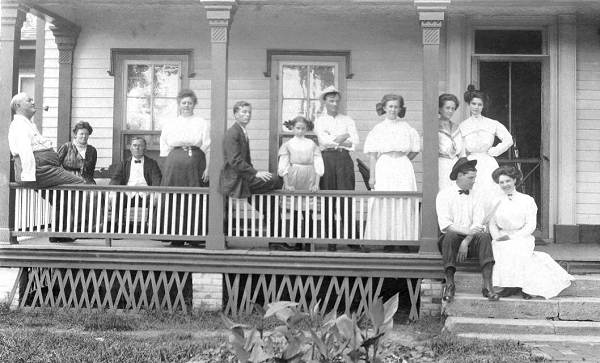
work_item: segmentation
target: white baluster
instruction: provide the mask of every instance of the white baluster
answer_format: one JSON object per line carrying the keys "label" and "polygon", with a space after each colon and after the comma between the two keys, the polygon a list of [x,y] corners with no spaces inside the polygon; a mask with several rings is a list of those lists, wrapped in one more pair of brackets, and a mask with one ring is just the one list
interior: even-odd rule
{"label": "white baluster", "polygon": [[[176,203],[180,204],[179,210],[180,209],[178,236],[179,235],[183,235],[184,233],[183,229],[184,225],[185,213],[185,194],[183,193],[177,193],[176,202]],[[176,208],[174,204],[174,212]]]}
{"label": "white baluster", "polygon": [[358,238],[363,239],[364,237],[364,233],[365,225],[364,221],[365,213],[364,207],[365,209],[365,201],[366,197],[362,196],[360,198],[360,202],[359,227],[359,231],[360,237]]}
{"label": "white baluster", "polygon": [[264,237],[263,232],[263,223],[265,222],[264,213],[264,198],[260,198],[259,201],[259,216],[258,229],[258,233],[259,237]]}
{"label": "white baluster", "polygon": [[[193,195],[191,192],[188,192],[187,197],[187,207],[188,211],[187,220],[187,228],[186,235],[190,236],[191,234],[192,220],[192,215],[193,203],[192,199]],[[195,214],[196,220],[197,221],[199,216],[198,214]],[[186,194],[182,194],[182,197],[185,198]]]}
{"label": "white baluster", "polygon": [[[94,205],[94,198],[96,194],[94,191],[90,191],[89,196],[90,204],[89,208],[88,227],[88,232],[91,233],[93,232],[94,222],[94,215],[96,211],[95,212]],[[88,199],[88,195],[84,195],[84,200]],[[85,209],[82,210],[82,215],[85,216]],[[85,231],[85,226],[86,225],[82,226],[82,231]],[[100,203],[98,200],[98,210],[100,207]]]}
{"label": "white baluster", "polygon": [[[143,192],[140,194],[142,199],[141,204],[141,212],[142,214],[140,220],[141,218],[140,229],[140,233],[144,234],[145,233],[149,233],[146,231],[147,217],[148,219],[147,214],[148,209],[147,208],[147,204],[148,194],[147,192]],[[148,216],[149,216],[149,212],[148,212]]]}
{"label": "white baluster", "polygon": [[136,193],[132,196],[134,204],[133,219],[133,228],[132,230],[134,235],[138,233],[137,226],[138,226],[139,218],[139,198],[138,193]]}
{"label": "white baluster", "polygon": [[110,193],[109,191],[104,191],[103,194],[104,199],[103,218],[103,224],[102,233],[107,233],[108,231],[108,216],[110,197],[109,199]]}
{"label": "white baluster", "polygon": [[233,236],[233,201],[231,198],[227,197],[228,207],[228,216],[227,214],[228,222],[228,236]]}
{"label": "white baluster", "polygon": [[205,215],[203,211],[200,207],[201,203],[200,202],[204,199],[204,195],[202,194],[194,194],[195,198],[195,209],[194,207],[196,217],[194,223],[194,230],[193,235],[198,237],[199,233],[199,229],[201,223],[203,227],[204,225],[204,221]]}
{"label": "white baluster", "polygon": [[235,200],[236,204],[236,212],[235,210],[236,218],[236,231],[235,233],[236,237],[240,237],[241,235],[241,230],[242,228],[240,215],[241,211],[240,212],[241,207],[240,202],[241,200],[236,198]]}
{"label": "white baluster", "polygon": [[[252,200],[251,219],[251,231],[250,236],[252,237],[256,237],[255,220],[256,222],[256,207],[258,204],[257,197],[255,194],[253,197],[252,195]],[[262,200],[262,196],[258,198]]]}
{"label": "white baluster", "polygon": [[248,237],[248,204],[247,200],[244,204],[243,202],[244,207],[243,208],[243,237]]}

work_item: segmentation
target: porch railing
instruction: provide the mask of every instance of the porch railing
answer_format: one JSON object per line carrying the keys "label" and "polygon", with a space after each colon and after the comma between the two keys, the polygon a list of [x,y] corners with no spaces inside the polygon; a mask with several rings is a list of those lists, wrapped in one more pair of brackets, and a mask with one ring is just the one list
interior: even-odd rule
{"label": "porch railing", "polygon": [[15,189],[14,236],[42,236],[65,237],[155,239],[192,241],[206,239],[208,222],[208,188],[156,187],[146,187],[83,185],[68,185],[43,189],[23,187],[13,183],[11,188]]}
{"label": "porch railing", "polygon": [[[209,204],[207,188],[107,186],[93,185],[71,185],[42,189],[25,187],[12,182],[11,187],[15,193],[13,236],[35,236],[116,239],[145,239],[195,241],[205,240],[208,234]],[[255,243],[284,242],[290,243],[418,246],[420,242],[421,192],[320,191],[315,193],[303,192],[274,192],[269,194],[255,195],[249,199],[231,199],[227,202],[225,237],[230,245],[248,247]]]}
{"label": "porch railing", "polygon": [[244,199],[230,199],[228,204],[226,237],[228,241],[273,241],[322,244],[343,243],[367,245],[401,245],[406,246],[419,245],[421,216],[420,209],[422,193],[416,192],[390,192],[320,191],[315,193],[309,192],[280,192],[252,196],[249,202]]}

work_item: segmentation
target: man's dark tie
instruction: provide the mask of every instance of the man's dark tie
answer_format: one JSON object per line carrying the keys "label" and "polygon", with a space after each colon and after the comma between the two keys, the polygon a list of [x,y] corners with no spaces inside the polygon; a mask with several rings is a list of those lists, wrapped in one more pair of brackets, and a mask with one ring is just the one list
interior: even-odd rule
{"label": "man's dark tie", "polygon": [[464,194],[469,195],[470,191],[471,190],[459,190],[458,193],[460,194]]}
{"label": "man's dark tie", "polygon": [[134,160],[134,163],[141,163],[141,160]]}

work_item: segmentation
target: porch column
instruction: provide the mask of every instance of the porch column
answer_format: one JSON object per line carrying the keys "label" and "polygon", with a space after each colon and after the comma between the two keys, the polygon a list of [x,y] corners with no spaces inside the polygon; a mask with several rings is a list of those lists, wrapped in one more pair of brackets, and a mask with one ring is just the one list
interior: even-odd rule
{"label": "porch column", "polygon": [[70,140],[71,130],[72,92],[72,83],[73,55],[80,28],[70,23],[56,22],[50,28],[54,36],[59,54],[59,69],[58,92],[57,129],[57,146],[62,144]]}
{"label": "porch column", "polygon": [[210,185],[209,199],[210,201],[207,249],[225,249],[224,229],[223,231],[225,199],[219,190],[219,183],[220,171],[224,163],[222,142],[227,126],[228,67],[228,44],[229,32],[234,10],[237,4],[237,0],[199,0],[205,7],[210,29],[211,51],[211,147],[209,171]]}
{"label": "porch column", "polygon": [[415,0],[422,32],[423,54],[423,110],[422,114],[423,120],[423,148],[422,159],[423,169],[421,238],[420,253],[429,253],[440,254],[437,247],[438,233],[438,226],[435,208],[435,201],[438,190],[438,124],[432,121],[437,120],[440,73],[440,32],[444,18],[445,5],[449,4],[450,0],[428,1]]}
{"label": "porch column", "polygon": [[576,54],[577,50],[576,27],[576,15],[559,15],[558,20],[558,128],[558,178],[557,182],[558,188],[557,192],[558,202],[558,225],[576,225],[576,166],[577,162],[576,149],[577,142],[576,125]]}
{"label": "porch column", "polygon": [[8,0],[3,0],[1,11],[0,40],[0,154],[0,241],[5,242],[10,241],[10,231],[13,226],[14,199],[10,197],[9,183],[11,174],[10,151],[8,143],[8,132],[10,123],[12,119],[12,111],[10,107],[10,100],[18,91],[19,57],[19,51],[21,35],[21,29],[27,12],[26,8],[19,5],[16,1]]}

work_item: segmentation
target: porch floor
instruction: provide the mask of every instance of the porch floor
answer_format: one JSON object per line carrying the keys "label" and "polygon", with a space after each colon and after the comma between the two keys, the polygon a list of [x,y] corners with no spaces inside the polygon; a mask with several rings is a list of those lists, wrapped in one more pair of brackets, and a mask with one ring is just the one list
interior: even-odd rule
{"label": "porch floor", "polygon": [[[600,263],[600,243],[560,244],[551,243],[544,245],[536,245],[535,250],[545,252],[551,255],[556,261],[577,261],[581,262],[586,261]],[[72,247],[78,249],[88,247],[95,248],[106,245],[104,239],[79,239],[71,243],[49,243],[47,237],[34,238],[28,237],[19,237],[19,245],[30,246],[40,246],[45,245],[49,247],[54,246],[59,246],[62,248]],[[174,251],[187,250],[202,250],[202,248],[192,247],[186,245],[186,247],[171,247],[169,243],[156,240],[140,240],[112,239],[112,247],[128,248],[135,249],[150,249],[163,248]],[[268,249],[259,247],[255,247],[241,248],[237,247],[231,250],[241,251],[268,251]],[[338,245],[338,252],[357,253],[344,245]],[[321,252],[326,250],[326,245],[317,246],[317,251]],[[0,242],[0,248],[10,244],[6,242]],[[383,252],[379,249],[374,249],[373,253]]]}

